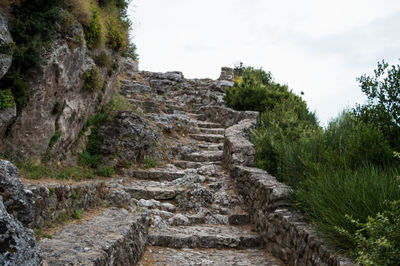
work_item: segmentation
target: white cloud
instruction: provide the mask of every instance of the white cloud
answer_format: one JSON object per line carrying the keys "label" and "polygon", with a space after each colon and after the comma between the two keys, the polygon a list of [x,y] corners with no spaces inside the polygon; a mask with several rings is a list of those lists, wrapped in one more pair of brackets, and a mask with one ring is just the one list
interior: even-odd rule
{"label": "white cloud", "polygon": [[131,9],[132,18],[135,23],[133,33],[140,57],[140,68],[148,70],[157,71],[180,70],[188,77],[205,77],[218,78],[220,66],[231,66],[234,62],[242,61],[246,64],[261,67],[272,72],[278,82],[286,83],[296,92],[304,91],[306,100],[312,110],[316,110],[319,117],[324,123],[330,117],[335,116],[344,106],[353,106],[355,102],[362,102],[364,98],[354,79],[364,73],[371,73],[377,62],[382,59],[394,63],[399,56],[400,35],[397,28],[400,23],[400,2],[396,0],[338,0],[334,1],[318,0],[305,0],[301,1],[289,0],[278,1],[262,0],[195,0],[134,0],[135,7]]}

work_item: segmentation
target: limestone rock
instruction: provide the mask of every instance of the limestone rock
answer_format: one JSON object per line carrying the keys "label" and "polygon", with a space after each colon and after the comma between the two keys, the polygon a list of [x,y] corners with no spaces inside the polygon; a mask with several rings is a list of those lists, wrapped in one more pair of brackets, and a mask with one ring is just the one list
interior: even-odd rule
{"label": "limestone rock", "polygon": [[163,144],[162,136],[158,128],[149,124],[145,119],[129,111],[124,111],[117,114],[116,118],[102,126],[99,130],[99,136],[100,142],[99,151],[105,155],[118,155],[120,160],[126,160],[136,162],[145,158],[159,158],[162,154],[160,150]]}
{"label": "limestone rock", "polygon": [[0,196],[0,265],[21,265],[34,266],[41,265],[42,259],[40,250],[35,241],[35,237],[32,230],[24,227],[19,221],[14,219],[11,215],[7,213],[6,209]]}
{"label": "limestone rock", "polygon": [[16,219],[17,219],[27,227],[33,220],[35,216],[34,202],[32,199],[32,191],[25,189],[25,188],[19,176],[18,170],[13,164],[8,161],[4,160],[0,160],[0,194],[3,198],[4,205],[8,212]]}
{"label": "limestone rock", "polygon": [[[3,14],[2,10],[0,8],[0,48],[5,46],[13,42],[12,37],[8,29],[8,21],[7,17]],[[8,54],[0,53],[0,79],[6,74],[12,62],[12,56]]]}
{"label": "limestone rock", "polygon": [[[4,136],[3,135],[5,132],[10,123],[15,119],[16,115],[16,106],[1,110],[0,111],[0,136]],[[0,139],[0,144],[2,141],[2,139]]]}

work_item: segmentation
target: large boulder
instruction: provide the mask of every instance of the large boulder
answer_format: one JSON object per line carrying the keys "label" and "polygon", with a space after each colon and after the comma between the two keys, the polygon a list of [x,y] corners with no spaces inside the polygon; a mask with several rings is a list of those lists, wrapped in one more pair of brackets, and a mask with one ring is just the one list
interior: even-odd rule
{"label": "large boulder", "polygon": [[137,162],[147,158],[161,159],[162,157],[164,143],[162,135],[159,128],[155,125],[151,125],[147,120],[129,111],[122,111],[112,120],[103,125],[99,130],[99,138],[100,142],[99,147],[99,152],[107,156],[117,156],[119,160],[126,161]]}
{"label": "large boulder", "polygon": [[7,48],[7,46],[13,42],[11,35],[8,29],[8,19],[0,8],[0,79],[6,74],[12,62],[12,57]]}
{"label": "large boulder", "polygon": [[13,164],[8,161],[4,160],[0,160],[0,195],[3,199],[4,205],[8,213],[10,214],[16,219],[26,226],[28,226],[32,223],[35,216],[34,203],[32,196],[33,196],[31,191],[26,189],[21,181],[19,175],[18,170]]}
{"label": "large boulder", "polygon": [[20,265],[35,266],[43,264],[40,250],[36,243],[34,234],[32,230],[24,227],[20,222],[12,217],[12,216],[7,212],[0,195],[0,265]]}

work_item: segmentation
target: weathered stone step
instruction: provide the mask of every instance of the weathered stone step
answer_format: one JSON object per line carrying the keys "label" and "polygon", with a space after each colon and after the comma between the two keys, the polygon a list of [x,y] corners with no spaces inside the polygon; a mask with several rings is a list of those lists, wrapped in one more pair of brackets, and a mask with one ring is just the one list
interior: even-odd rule
{"label": "weathered stone step", "polygon": [[223,150],[224,145],[222,144],[224,143],[215,144],[205,143],[201,143],[197,145],[198,147],[199,148],[204,150],[215,151]]}
{"label": "weathered stone step", "polygon": [[222,143],[224,140],[224,135],[214,134],[191,134],[190,136],[194,139],[201,141],[204,141],[214,143]]}
{"label": "weathered stone step", "polygon": [[188,214],[180,213],[173,217],[169,221],[170,225],[179,226],[183,225],[187,226],[190,225],[213,224],[241,226],[250,224],[250,216],[247,214],[237,214],[223,215],[210,212],[204,215],[200,214]]}
{"label": "weathered stone step", "polygon": [[187,116],[196,120],[201,120],[201,121],[206,119],[205,115],[203,114],[190,113],[186,113]]}
{"label": "weathered stone step", "polygon": [[[191,168],[196,169],[201,167],[205,165],[207,165],[203,162],[198,162],[182,160],[174,160],[176,161],[172,161],[172,162],[175,166],[180,168],[183,169],[189,169]],[[213,162],[212,164],[220,165],[222,163],[218,162]]]}
{"label": "weathered stone step", "polygon": [[248,227],[240,226],[210,225],[200,225],[198,226],[174,226],[163,228],[154,228],[150,229],[148,243],[154,246],[159,246],[175,248],[228,248],[243,249],[260,247],[262,244],[262,238],[256,233],[251,231]]}
{"label": "weathered stone step", "polygon": [[186,249],[188,248],[180,249],[175,249],[163,247],[153,247],[155,246],[147,248],[141,260],[138,265],[141,266],[148,266],[152,265],[156,266],[167,265],[192,266],[192,265],[221,266],[233,265],[238,266],[257,266],[261,265],[270,266],[279,266],[284,265],[281,261],[274,257],[265,250],[257,249],[247,249],[243,250],[231,249]]}
{"label": "weathered stone step", "polygon": [[223,159],[223,151],[217,150],[219,151],[205,151],[193,153],[185,155],[184,154],[184,159],[188,161],[201,162],[215,162],[222,161]]}
{"label": "weathered stone step", "polygon": [[148,226],[148,220],[145,216],[130,212],[124,209],[111,208],[106,210],[101,214],[88,221],[81,224],[67,225],[51,239],[42,239],[39,244],[43,254],[44,265],[135,265],[138,261],[145,248],[147,238],[146,233]]}
{"label": "weathered stone step", "polygon": [[140,199],[146,199],[167,200],[173,200],[178,194],[182,193],[185,189],[183,188],[170,185],[169,186],[159,182],[146,182],[142,181],[136,181],[129,184],[125,185],[124,190],[130,194],[133,198]]}
{"label": "weathered stone step", "polygon": [[183,171],[175,170],[177,171],[172,171],[168,169],[158,168],[154,169],[130,169],[124,172],[128,175],[128,176],[139,179],[158,180],[163,181],[161,180],[171,181],[180,178],[184,177],[185,173]]}
{"label": "weathered stone step", "polygon": [[198,127],[201,128],[221,128],[223,127],[219,124],[210,122],[205,122],[207,121],[201,122],[199,121],[197,124]]}
{"label": "weathered stone step", "polygon": [[202,133],[209,134],[213,134],[224,135],[225,131],[225,129],[223,128],[199,128],[200,132]]}

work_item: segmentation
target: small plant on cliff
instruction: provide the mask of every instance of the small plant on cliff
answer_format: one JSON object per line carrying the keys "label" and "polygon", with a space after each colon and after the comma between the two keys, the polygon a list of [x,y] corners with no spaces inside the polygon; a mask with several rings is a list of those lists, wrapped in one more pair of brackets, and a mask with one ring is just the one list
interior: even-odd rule
{"label": "small plant on cliff", "polygon": [[15,105],[15,103],[14,98],[10,90],[0,90],[0,110],[1,110],[16,106]]}
{"label": "small plant on cliff", "polygon": [[92,14],[92,18],[91,21],[87,27],[85,27],[86,33],[86,37],[87,43],[89,48],[96,48],[100,47],[103,41],[102,36],[103,27],[101,23],[100,22],[100,17],[99,10],[95,7],[92,6],[91,9]]}
{"label": "small plant on cliff", "polygon": [[93,68],[83,73],[82,78],[84,82],[83,87],[83,89],[93,92],[98,90],[101,88],[102,84],[102,82],[99,69],[95,66]]}

